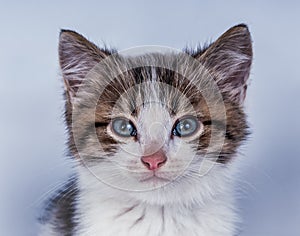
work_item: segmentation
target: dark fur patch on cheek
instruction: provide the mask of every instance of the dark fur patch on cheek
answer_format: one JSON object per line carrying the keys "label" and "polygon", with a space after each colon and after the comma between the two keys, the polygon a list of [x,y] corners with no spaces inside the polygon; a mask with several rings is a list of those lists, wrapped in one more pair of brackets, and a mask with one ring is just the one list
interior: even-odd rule
{"label": "dark fur patch on cheek", "polygon": [[228,163],[232,158],[234,154],[236,154],[237,150],[241,144],[245,141],[250,134],[247,123],[245,121],[243,122],[239,122],[239,124],[228,124],[226,129],[225,138],[224,144],[221,152],[218,158],[218,162],[223,163]]}
{"label": "dark fur patch on cheek", "polygon": [[109,153],[116,153],[117,149],[118,142],[111,137],[107,132],[107,126],[101,126],[103,127],[98,127],[96,128],[96,132],[99,144],[103,149],[104,152]]}
{"label": "dark fur patch on cheek", "polygon": [[91,162],[98,161],[104,158],[109,154],[113,154],[117,152],[118,143],[107,133],[107,125],[103,124],[104,125],[96,128],[95,123],[91,123],[84,128],[78,133],[78,137],[75,141],[71,132],[69,140],[69,149],[73,155],[79,158],[83,158],[85,162]]}
{"label": "dark fur patch on cheek", "polygon": [[209,126],[205,125],[204,124],[204,129],[202,135],[200,136],[199,143],[199,150],[207,149],[210,143],[211,135],[211,130]]}
{"label": "dark fur patch on cheek", "polygon": [[[206,154],[208,146],[214,145],[210,143],[212,138],[215,139],[215,137],[212,137],[212,129],[216,130],[224,139],[223,144],[221,150],[216,150],[216,152],[209,155],[207,155],[211,158],[216,158],[216,162],[225,164],[229,162],[232,158],[241,144],[245,141],[249,134],[248,126],[246,120],[246,115],[240,107],[235,104],[225,101],[226,115],[226,123],[216,120],[212,121],[207,111],[204,111],[205,117],[201,120],[204,126],[204,130],[199,139],[197,150],[199,154]],[[216,140],[218,142],[218,136]],[[223,141],[220,138],[219,141]]]}

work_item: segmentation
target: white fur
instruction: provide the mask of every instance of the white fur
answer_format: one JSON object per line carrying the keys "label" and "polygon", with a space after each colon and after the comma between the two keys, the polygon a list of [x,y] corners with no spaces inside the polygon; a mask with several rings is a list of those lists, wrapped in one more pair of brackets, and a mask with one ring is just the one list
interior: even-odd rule
{"label": "white fur", "polygon": [[[139,142],[132,139],[122,140],[124,144],[118,144],[118,151],[99,163],[77,166],[79,195],[77,200],[76,211],[77,227],[74,235],[81,236],[103,236],[230,236],[235,235],[237,218],[235,214],[232,190],[234,172],[231,163],[224,165],[209,159],[196,152],[193,142],[188,142],[198,137],[185,138],[171,137],[170,133],[175,122],[178,117],[172,117],[164,105],[168,101],[160,101],[157,92],[159,83],[153,83],[143,84],[146,94],[138,116],[131,118],[139,133]],[[153,172],[148,170],[140,160],[141,156],[155,152],[162,149],[167,157],[167,162],[154,173],[165,180],[142,181],[152,176]],[[44,235],[56,235],[48,224],[44,229]],[[180,112],[193,113],[192,109],[187,107]],[[112,132],[108,132],[115,139],[119,138]],[[175,116],[187,115],[183,113]],[[194,134],[200,136],[202,132]],[[121,103],[127,99],[121,99]]]}
{"label": "white fur", "polygon": [[[149,88],[149,100],[141,111],[135,123],[140,124],[137,128],[140,132],[140,142],[131,141],[121,145],[116,155],[111,157],[108,161],[90,167],[78,166],[80,195],[78,200],[77,213],[79,217],[76,235],[135,236],[232,236],[236,232],[235,225],[237,218],[233,209],[232,182],[233,166],[218,164],[194,153],[193,145],[181,138],[175,137],[171,139],[167,130],[171,131],[174,120],[157,100],[156,90],[152,83]],[[153,173],[147,170],[140,161],[140,157],[145,151],[154,152],[160,149],[164,150],[168,158],[168,162],[156,172],[157,176],[165,178],[170,181],[150,181],[146,182],[140,181],[145,177],[149,176]],[[204,175],[200,175],[200,167],[208,171]],[[159,124],[156,128],[152,124]]]}
{"label": "white fur", "polygon": [[[184,185],[173,190],[169,203],[167,199],[165,204],[161,203],[149,203],[147,197],[143,198],[149,192],[127,192],[112,188],[96,179],[86,168],[80,168],[80,178],[81,194],[78,206],[78,212],[81,216],[76,235],[92,235],[119,236],[191,236],[232,236],[236,232],[235,225],[237,218],[233,209],[233,200],[229,183],[224,183],[224,179],[229,179],[229,170],[221,166],[215,166],[207,176],[199,177],[198,183],[194,186],[190,186]],[[161,191],[153,190],[153,194],[160,194],[163,199],[164,190],[167,195],[168,187]],[[133,210],[128,213],[118,217],[115,217],[132,206],[136,206]],[[136,225],[133,224],[141,217],[144,211],[145,217]],[[162,206],[164,209],[164,218],[162,215]]]}

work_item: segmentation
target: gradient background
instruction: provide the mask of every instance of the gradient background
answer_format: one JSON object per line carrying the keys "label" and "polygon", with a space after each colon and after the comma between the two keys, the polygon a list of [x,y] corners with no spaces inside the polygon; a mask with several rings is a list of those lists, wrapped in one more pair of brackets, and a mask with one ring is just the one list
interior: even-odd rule
{"label": "gradient background", "polygon": [[63,109],[62,86],[58,65],[57,48],[59,29],[66,28],[76,30],[101,46],[104,42],[119,49],[148,44],[162,45],[178,48],[216,39],[222,33],[233,25],[243,22],[248,24],[254,41],[254,60],[246,106],[253,132],[252,138],[244,148],[243,164],[241,179],[242,194],[239,199],[239,205],[244,222],[244,230],[241,236],[300,236],[300,107],[299,103],[300,83],[300,1],[243,1],[205,1],[154,1],[150,2],[138,1],[109,1],[47,1],[1,2],[0,15],[0,107],[0,191],[0,234],[7,236],[31,236],[36,234],[35,218],[42,207],[42,203],[56,186],[68,177],[70,170],[69,162],[64,158],[65,146],[65,134],[62,116]]}

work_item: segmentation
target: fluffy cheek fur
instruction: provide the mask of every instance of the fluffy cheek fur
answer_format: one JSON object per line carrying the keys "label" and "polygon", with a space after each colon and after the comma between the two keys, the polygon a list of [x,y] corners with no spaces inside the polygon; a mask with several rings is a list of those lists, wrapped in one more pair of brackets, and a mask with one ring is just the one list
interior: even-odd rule
{"label": "fluffy cheek fur", "polygon": [[[136,142],[131,142],[122,145],[117,149],[116,153],[89,167],[80,166],[79,172],[84,179],[84,187],[92,191],[99,191],[112,196],[122,196],[122,198],[135,199],[141,202],[149,203],[154,205],[175,204],[185,204],[202,203],[207,199],[226,189],[226,185],[223,180],[228,178],[228,171],[226,166],[204,158],[200,155],[196,155],[196,151],[192,144],[184,143],[179,138],[169,141],[169,145],[164,146],[168,160],[157,172],[156,175],[169,180],[156,182],[150,181],[141,181],[152,175],[151,171],[147,170],[140,160],[142,154],[140,145]],[[201,176],[201,169],[210,169],[205,175]]]}
{"label": "fluffy cheek fur", "polygon": [[[177,169],[172,173],[174,178],[168,182],[158,183],[144,183],[139,181],[141,175],[132,172],[125,167],[117,166],[111,162],[107,163],[103,163],[87,169],[86,167],[78,166],[80,183],[82,183],[80,187],[86,192],[96,193],[94,196],[105,196],[107,199],[120,197],[124,200],[142,202],[152,205],[162,205],[175,204],[191,206],[195,204],[199,206],[204,206],[207,199],[212,199],[222,193],[230,192],[231,188],[229,184],[234,173],[230,165],[224,166],[223,164],[212,162],[209,160],[193,160],[189,165],[182,167],[183,171]],[[199,168],[211,168],[204,176],[199,175]],[[166,165],[161,171],[167,173],[171,168]],[[145,173],[141,165],[137,171]]]}

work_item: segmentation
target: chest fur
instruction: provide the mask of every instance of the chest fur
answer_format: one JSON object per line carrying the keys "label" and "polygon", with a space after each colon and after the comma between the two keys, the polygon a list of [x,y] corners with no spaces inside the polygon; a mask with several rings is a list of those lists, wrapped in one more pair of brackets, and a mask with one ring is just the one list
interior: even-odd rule
{"label": "chest fur", "polygon": [[229,207],[225,207],[219,202],[212,202],[201,208],[196,206],[192,207],[174,206],[153,206],[140,203],[108,200],[103,199],[101,204],[95,206],[91,206],[79,204],[79,211],[85,211],[81,214],[81,218],[76,231],[78,235],[86,235],[125,236],[187,236],[214,236],[221,235],[219,236],[233,235],[235,230],[233,226],[234,220],[234,214]]}

